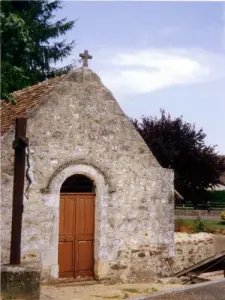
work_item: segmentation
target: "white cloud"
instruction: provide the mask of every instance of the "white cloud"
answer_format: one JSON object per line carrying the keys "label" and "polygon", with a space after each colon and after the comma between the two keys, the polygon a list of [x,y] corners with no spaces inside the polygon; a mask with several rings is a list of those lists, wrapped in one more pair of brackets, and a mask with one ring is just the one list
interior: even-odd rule
{"label": "white cloud", "polygon": [[165,88],[182,84],[188,84],[206,81],[210,81],[225,75],[225,57],[206,52],[195,49],[157,49],[119,50],[112,50],[114,51],[102,50],[101,53],[95,53],[95,69],[100,76],[105,85],[114,93],[116,97],[124,97],[132,95],[138,95],[145,94]]}

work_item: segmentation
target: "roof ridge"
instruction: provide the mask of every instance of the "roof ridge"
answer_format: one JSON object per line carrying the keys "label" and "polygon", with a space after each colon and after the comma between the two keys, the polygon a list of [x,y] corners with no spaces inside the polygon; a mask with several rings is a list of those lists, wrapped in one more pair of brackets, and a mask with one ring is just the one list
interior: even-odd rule
{"label": "roof ridge", "polygon": [[39,86],[43,84],[44,83],[52,81],[50,82],[52,82],[57,79],[61,78],[63,79],[68,73],[67,74],[63,74],[58,76],[56,76],[52,78],[48,78],[44,80],[29,86],[23,88],[19,90],[17,90],[13,92],[12,91],[12,95],[17,95],[19,93],[25,92],[32,89],[33,88],[37,86]]}

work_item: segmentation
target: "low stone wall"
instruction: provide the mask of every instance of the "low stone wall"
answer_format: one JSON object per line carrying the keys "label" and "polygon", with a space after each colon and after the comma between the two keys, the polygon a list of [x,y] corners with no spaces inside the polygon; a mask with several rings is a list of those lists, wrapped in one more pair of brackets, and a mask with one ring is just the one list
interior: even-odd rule
{"label": "low stone wall", "polygon": [[207,216],[211,216],[220,217],[222,210],[211,210],[209,215],[208,210],[199,210],[187,209],[183,208],[185,209],[175,209],[175,217],[184,216],[200,216],[202,217]]}
{"label": "low stone wall", "polygon": [[25,300],[38,300],[40,297],[40,278],[41,268],[39,263],[33,263],[26,262],[28,263],[23,263],[19,265],[1,265],[1,293],[2,299],[17,299],[21,298]]}
{"label": "low stone wall", "polygon": [[190,234],[184,233],[175,233],[175,247],[176,251],[175,256],[170,262],[171,270],[173,274],[183,270],[199,262],[212,256],[225,250],[225,236],[221,235],[215,235],[207,233]]}

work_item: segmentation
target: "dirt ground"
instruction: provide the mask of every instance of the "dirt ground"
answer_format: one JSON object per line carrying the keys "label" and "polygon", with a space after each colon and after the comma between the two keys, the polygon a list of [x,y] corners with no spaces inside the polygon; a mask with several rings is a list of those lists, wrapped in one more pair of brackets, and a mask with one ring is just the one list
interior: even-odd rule
{"label": "dirt ground", "polygon": [[130,284],[125,284],[107,285],[95,283],[93,284],[80,284],[68,283],[70,284],[46,285],[42,285],[41,291],[41,295],[40,300],[49,300],[53,299],[58,300],[89,300],[120,299],[127,299],[131,297],[144,295],[146,294],[153,293],[174,287],[182,286],[179,284],[172,284],[152,283]]}

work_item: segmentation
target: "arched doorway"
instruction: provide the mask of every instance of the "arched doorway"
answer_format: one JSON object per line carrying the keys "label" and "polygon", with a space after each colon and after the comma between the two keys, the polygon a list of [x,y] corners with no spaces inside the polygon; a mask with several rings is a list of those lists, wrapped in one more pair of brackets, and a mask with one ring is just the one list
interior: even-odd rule
{"label": "arched doorway", "polygon": [[58,252],[59,276],[61,278],[89,279],[94,277],[94,239],[95,193],[95,186],[92,180],[85,176],[76,174],[76,175],[71,176],[65,180],[61,187],[60,194],[60,204],[59,227],[59,243]]}

